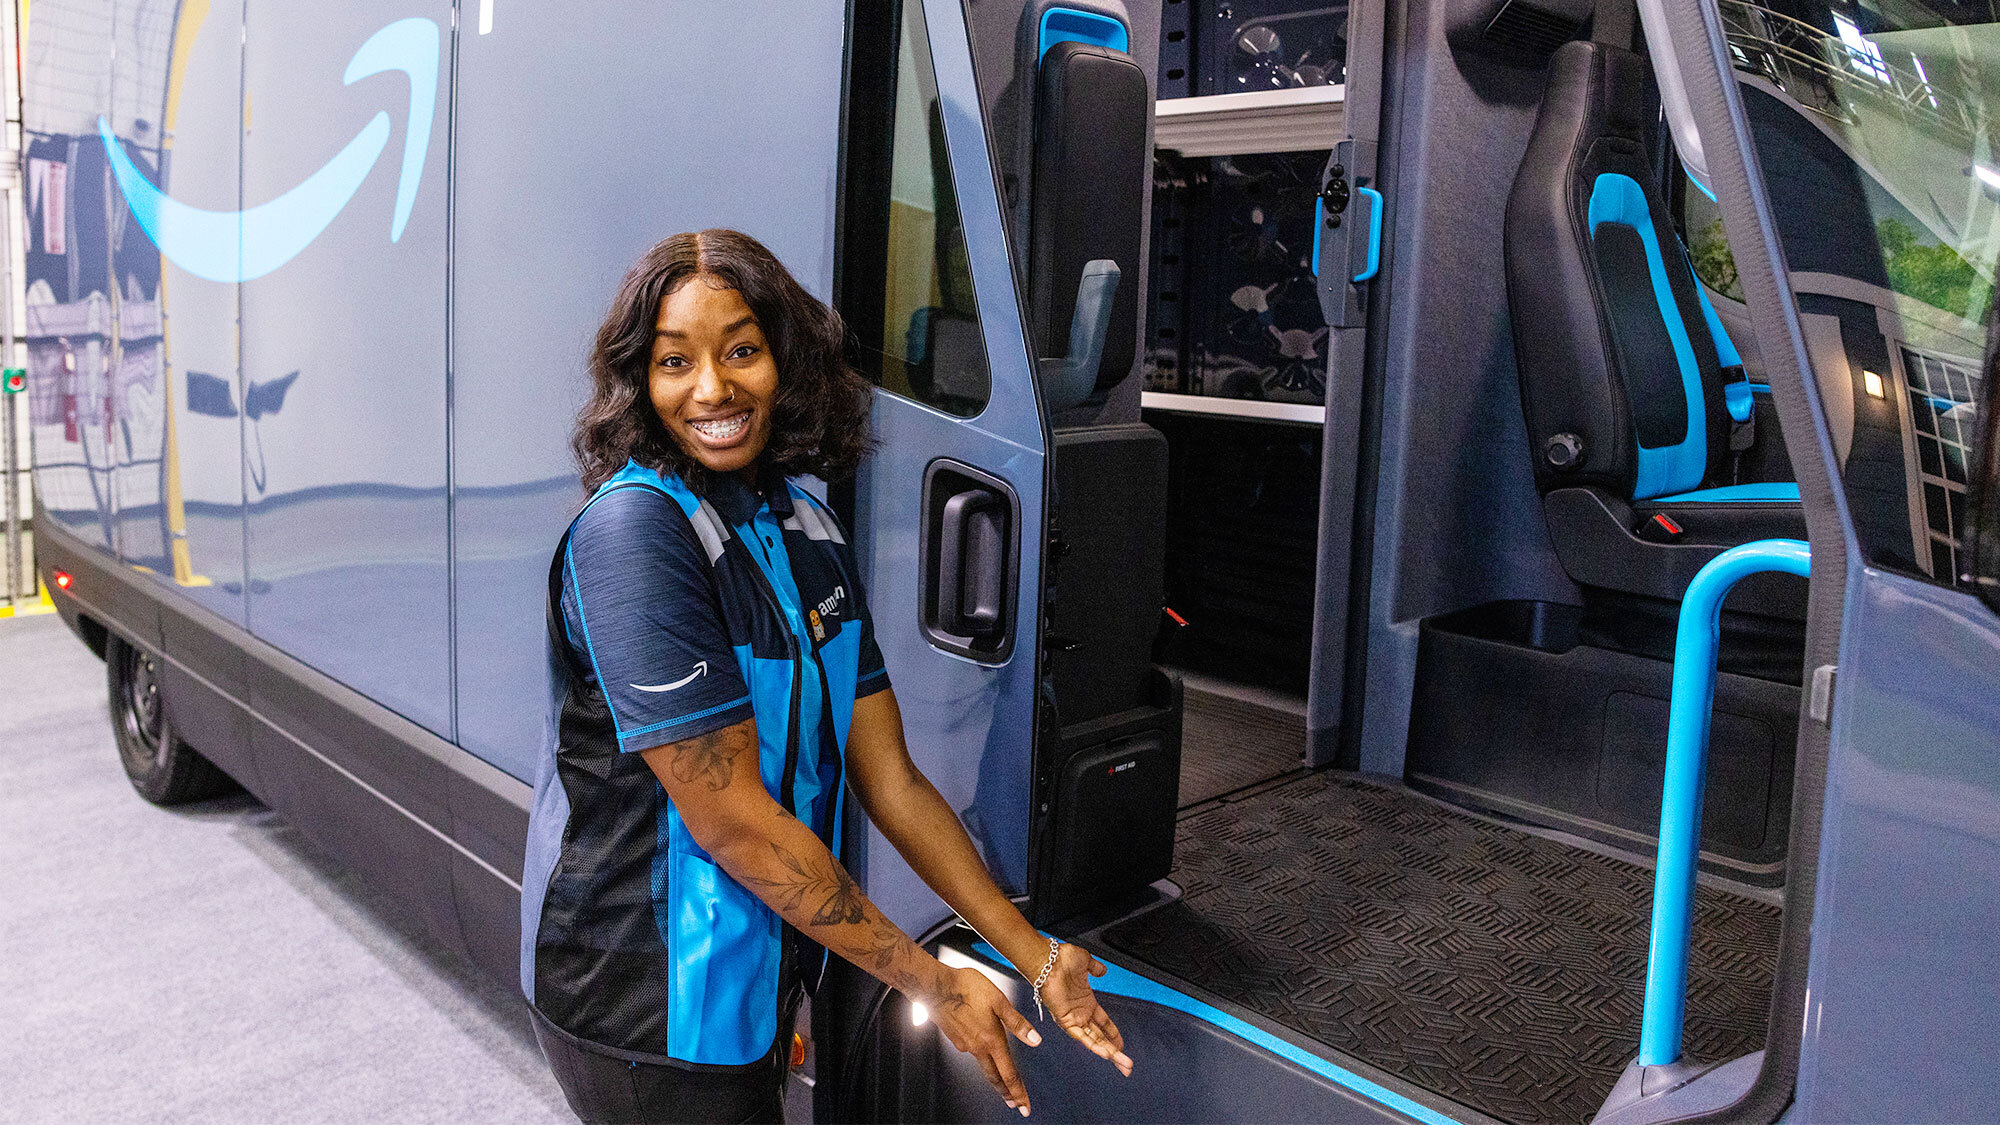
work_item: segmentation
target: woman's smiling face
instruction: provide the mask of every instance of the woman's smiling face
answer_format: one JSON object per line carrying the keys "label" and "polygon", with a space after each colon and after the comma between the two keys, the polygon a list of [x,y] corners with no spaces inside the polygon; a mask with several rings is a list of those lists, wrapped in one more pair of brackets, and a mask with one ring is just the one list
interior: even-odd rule
{"label": "woman's smiling face", "polygon": [[768,442],[779,374],[760,325],[740,294],[706,275],[695,275],[661,300],[657,320],[649,378],[650,401],[670,435],[692,457],[714,473],[748,473]]}

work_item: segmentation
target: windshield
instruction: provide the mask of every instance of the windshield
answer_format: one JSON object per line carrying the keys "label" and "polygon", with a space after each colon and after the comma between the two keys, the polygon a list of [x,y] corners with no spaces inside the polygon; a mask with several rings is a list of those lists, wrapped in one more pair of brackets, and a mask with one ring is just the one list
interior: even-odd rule
{"label": "windshield", "polygon": [[[2000,159],[1994,145],[2000,101],[2000,24],[1987,4],[1767,2],[1718,0],[1738,77],[1860,536],[1874,563],[1960,584],[1972,440],[1982,391],[1981,364],[2000,242]],[[1691,198],[1686,217],[1696,270],[1717,290],[1734,290],[1734,271],[1707,200]]]}

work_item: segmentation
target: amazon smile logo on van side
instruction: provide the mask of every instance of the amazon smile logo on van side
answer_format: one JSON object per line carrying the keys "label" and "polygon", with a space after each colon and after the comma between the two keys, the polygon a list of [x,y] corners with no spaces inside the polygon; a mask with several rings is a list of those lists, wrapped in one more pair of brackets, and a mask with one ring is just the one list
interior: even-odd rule
{"label": "amazon smile logo on van side", "polygon": [[[265,203],[239,211],[213,211],[192,207],[167,195],[134,164],[102,116],[98,128],[112,171],[138,225],[169,260],[193,275],[218,282],[244,282],[277,270],[310,245],[352,198],[384,150],[391,130],[388,111],[379,111],[344,148],[294,188]],[[390,231],[391,243],[399,241],[413,207],[427,153],[436,104],[441,37],[436,23],[425,18],[406,18],[382,27],[357,50],[345,70],[343,84],[396,69],[409,76],[410,98],[402,165]]]}

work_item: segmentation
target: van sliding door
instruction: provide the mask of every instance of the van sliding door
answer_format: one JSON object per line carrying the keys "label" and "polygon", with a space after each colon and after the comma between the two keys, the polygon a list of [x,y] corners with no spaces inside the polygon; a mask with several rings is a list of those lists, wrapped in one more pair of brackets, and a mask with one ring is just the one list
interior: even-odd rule
{"label": "van sliding door", "polygon": [[258,0],[247,7],[244,73],[243,199],[285,209],[282,222],[245,220],[237,260],[215,264],[241,279],[249,627],[255,635],[442,736],[450,733],[446,567],[444,307],[446,131],[443,126],[451,12],[444,2],[416,8],[380,3],[329,6],[288,0]]}

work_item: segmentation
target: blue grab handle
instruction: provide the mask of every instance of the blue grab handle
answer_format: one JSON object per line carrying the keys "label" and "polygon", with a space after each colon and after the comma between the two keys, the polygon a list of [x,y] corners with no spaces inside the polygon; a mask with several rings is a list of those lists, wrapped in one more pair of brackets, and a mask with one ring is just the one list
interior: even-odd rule
{"label": "blue grab handle", "polygon": [[1325,205],[1323,197],[1316,197],[1313,224],[1313,243],[1311,253],[1311,272],[1315,278],[1320,276],[1321,233],[1325,224]]}
{"label": "blue grab handle", "polygon": [[1681,607],[1675,650],[1649,957],[1638,1059],[1640,1066],[1668,1065],[1680,1060],[1702,801],[1723,601],[1734,584],[1752,574],[1777,570],[1806,577],[1811,569],[1808,544],[1788,538],[1750,542],[1727,550],[1701,568],[1689,586]]}
{"label": "blue grab handle", "polygon": [[1067,41],[1077,41],[1129,54],[1129,36],[1124,22],[1110,15],[1065,7],[1053,7],[1043,12],[1038,29],[1038,62],[1056,44]]}
{"label": "blue grab handle", "polygon": [[1370,205],[1368,253],[1365,267],[1351,279],[1355,282],[1363,282],[1375,277],[1379,269],[1384,203],[1382,195],[1378,190],[1367,187],[1356,187],[1357,194],[1367,197]]}

